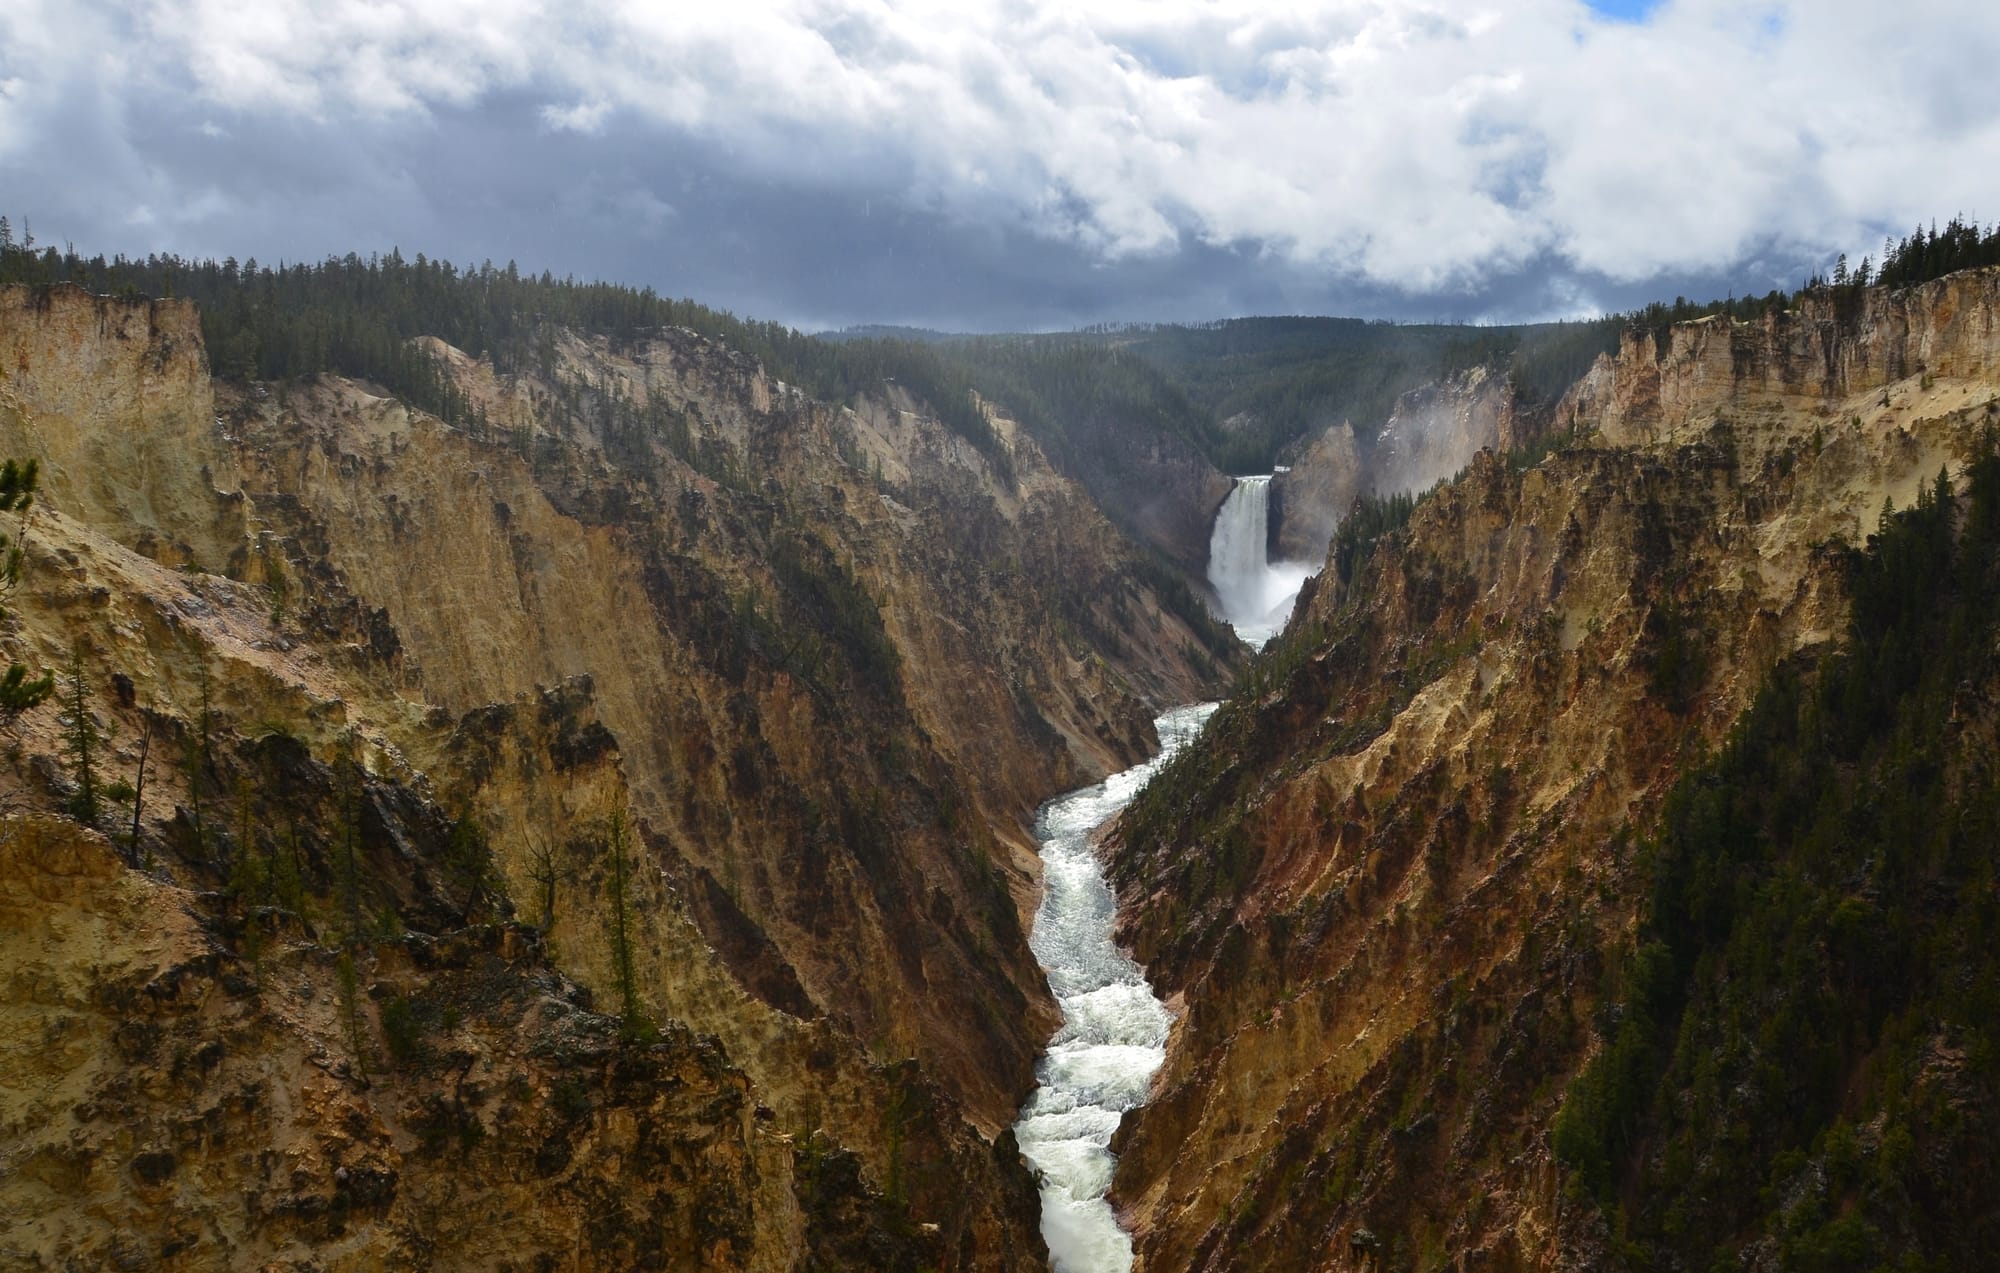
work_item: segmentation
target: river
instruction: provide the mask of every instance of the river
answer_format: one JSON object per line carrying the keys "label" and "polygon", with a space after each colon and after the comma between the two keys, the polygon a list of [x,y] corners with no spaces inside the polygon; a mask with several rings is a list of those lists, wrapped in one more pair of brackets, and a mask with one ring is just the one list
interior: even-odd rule
{"label": "river", "polygon": [[1162,751],[1154,759],[1046,804],[1037,822],[1046,889],[1029,941],[1065,1017],[1036,1070],[1040,1085],[1023,1107],[1015,1131],[1023,1153],[1042,1178],[1042,1228],[1057,1273],[1125,1273],[1132,1265],[1133,1249],[1105,1197],[1115,1163],[1108,1145],[1123,1113],[1146,1102],[1153,1076],[1163,1062],[1171,1017],[1136,966],[1112,942],[1116,905],[1090,841],[1093,832],[1125,807],[1166,760],[1197,736],[1216,704],[1176,708],[1156,720]]}

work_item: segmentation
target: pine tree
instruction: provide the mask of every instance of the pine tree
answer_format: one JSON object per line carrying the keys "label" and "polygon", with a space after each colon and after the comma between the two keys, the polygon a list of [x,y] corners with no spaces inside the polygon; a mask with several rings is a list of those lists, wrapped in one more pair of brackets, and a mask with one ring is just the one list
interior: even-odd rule
{"label": "pine tree", "polygon": [[[149,711],[144,713],[138,753],[136,779],[133,789],[130,840],[130,852],[139,859],[142,828],[143,803],[150,756],[150,750],[154,729],[154,717]],[[141,860],[150,868],[150,851]]]}
{"label": "pine tree", "polygon": [[643,1014],[639,1000],[632,936],[633,914],[630,897],[629,835],[622,812],[614,812],[607,821],[603,841],[609,871],[607,885],[614,978],[619,992],[621,1008],[621,1032],[629,1039],[645,1039],[651,1035],[652,1027]]}
{"label": "pine tree", "polygon": [[88,826],[97,825],[101,811],[94,760],[102,737],[89,701],[80,646],[73,646],[71,658],[66,670],[62,721],[66,754],[77,786],[68,808],[78,821]]}
{"label": "pine tree", "polygon": [[461,921],[468,924],[491,909],[494,882],[491,849],[484,828],[470,811],[454,822],[445,852],[443,865],[448,878],[461,897]]}
{"label": "pine tree", "polygon": [[184,733],[182,753],[182,767],[187,789],[189,804],[188,810],[198,856],[205,859],[210,855],[209,834],[204,815],[203,792],[212,768],[212,731],[213,727],[212,680],[206,660],[197,663],[199,713],[193,729]]}
{"label": "pine tree", "polygon": [[337,899],[344,925],[343,942],[350,947],[364,939],[362,903],[363,886],[360,862],[360,824],[365,788],[365,774],[359,756],[359,740],[351,729],[344,732],[337,744],[338,752],[333,767],[335,810],[334,864]]}

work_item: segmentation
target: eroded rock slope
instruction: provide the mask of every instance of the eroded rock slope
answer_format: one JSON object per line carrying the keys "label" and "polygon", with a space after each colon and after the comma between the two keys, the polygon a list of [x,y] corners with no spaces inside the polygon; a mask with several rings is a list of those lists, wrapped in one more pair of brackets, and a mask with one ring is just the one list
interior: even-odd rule
{"label": "eroded rock slope", "polygon": [[1041,797],[1144,753],[1154,708],[1206,693],[1234,655],[1146,586],[1130,546],[1002,420],[1011,477],[893,391],[855,412],[811,402],[728,349],[674,330],[627,349],[551,330],[540,367],[509,378],[438,346],[481,423],[461,430],[336,376],[275,386],[211,383],[192,307],[15,287],[0,293],[0,451],[43,466],[7,652],[36,668],[79,664],[100,799],[83,817],[73,700],[23,714],[7,771],[10,935],[0,1253],[41,1265],[405,1267],[1035,1267],[1042,1259],[1031,1185],[1005,1132],[1053,1012],[1022,931],[1035,885],[1027,822]]}
{"label": "eroded rock slope", "polygon": [[1757,325],[1714,319],[1628,340],[1568,395],[1558,419],[1578,440],[1522,472],[1487,453],[1344,576],[1332,560],[1241,692],[1125,818],[1111,849],[1129,941],[1180,1012],[1157,1097],[1122,1128],[1115,1194],[1135,1223],[1144,1268],[1596,1267],[1608,1260],[1607,1236],[1563,1189],[1547,1135],[1567,1082],[1590,1053],[1606,955],[1627,940],[1637,907],[1633,856],[1674,779],[1725,735],[1778,659],[1839,639],[1847,611],[1835,541],[1858,542],[1888,500],[1907,508],[1944,467],[1956,471],[2000,413],[2000,274],[1985,271],[1895,292],[1819,293]]}

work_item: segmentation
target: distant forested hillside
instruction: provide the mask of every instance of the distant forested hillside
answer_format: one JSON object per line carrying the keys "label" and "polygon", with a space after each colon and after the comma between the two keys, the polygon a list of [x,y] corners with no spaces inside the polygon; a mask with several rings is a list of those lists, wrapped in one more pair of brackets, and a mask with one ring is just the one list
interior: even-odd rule
{"label": "distant forested hillside", "polygon": [[192,299],[201,307],[204,338],[217,376],[276,380],[327,372],[370,380],[456,425],[473,411],[432,358],[409,342],[416,336],[434,336],[476,357],[489,358],[500,373],[534,370],[553,375],[556,333],[561,327],[607,338],[615,348],[629,346],[663,327],[686,327],[757,359],[774,375],[827,402],[846,403],[893,380],[931,407],[944,423],[1005,467],[1005,452],[973,398],[967,373],[918,343],[871,339],[825,342],[777,323],[749,321],[689,300],[669,300],[650,289],[524,273],[512,263],[463,269],[422,255],[349,256],[279,266],[161,256],[104,258],[16,242],[0,218],[0,283],[76,283],[99,293]]}
{"label": "distant forested hillside", "polygon": [[[469,408],[410,337],[434,335],[508,372],[552,365],[554,328],[567,327],[628,344],[665,325],[690,328],[761,360],[772,374],[830,402],[844,403],[894,380],[1001,465],[1005,455],[972,394],[1003,404],[1074,475],[1111,435],[1157,433],[1187,442],[1225,473],[1266,472],[1299,438],[1346,420],[1367,444],[1403,392],[1480,364],[1505,370],[1528,407],[1550,404],[1632,325],[1662,333],[1674,323],[1721,312],[1743,321],[1792,304],[1791,292],[1697,303],[1681,298],[1591,320],[1511,326],[1407,325],[1348,318],[1282,317],[1232,319],[1206,324],[1121,326],[1050,335],[967,337],[914,328],[860,327],[816,337],[639,288],[522,272],[514,263],[461,268],[443,260],[355,254],[304,264],[94,256],[18,241],[0,217],[0,282],[75,282],[98,292],[193,298],[202,305],[205,337],[218,375],[272,380],[329,370],[375,381],[453,422]],[[1805,280],[1804,287],[1859,291],[1870,284],[1906,286],[1961,269],[2000,264],[2000,229],[1957,218],[1885,243],[1882,257]]]}
{"label": "distant forested hillside", "polygon": [[1424,384],[1483,363],[1499,366],[1561,350],[1554,389],[1556,396],[1601,352],[1614,349],[1623,319],[1603,319],[1585,323],[1483,328],[1458,325],[1399,325],[1350,319],[1267,318],[1235,320],[1198,327],[1151,329],[1131,334],[1129,347],[1184,383],[1191,398],[1222,421],[1234,421],[1218,453],[1218,463],[1235,472],[1267,471],[1293,441],[1344,421],[1352,422],[1365,445],[1391,413],[1398,397]]}

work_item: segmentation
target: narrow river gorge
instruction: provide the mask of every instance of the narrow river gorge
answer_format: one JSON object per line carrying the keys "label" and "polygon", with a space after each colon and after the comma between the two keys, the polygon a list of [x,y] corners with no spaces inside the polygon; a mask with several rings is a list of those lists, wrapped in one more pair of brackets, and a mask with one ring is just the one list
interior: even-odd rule
{"label": "narrow river gorge", "polygon": [[[1172,1018],[1136,964],[1115,946],[1116,905],[1093,844],[1096,831],[1123,810],[1175,753],[1195,740],[1218,704],[1204,703],[1170,710],[1155,721],[1162,750],[1151,760],[1044,805],[1036,826],[1046,886],[1029,941],[1065,1017],[1037,1068],[1038,1086],[1022,1109],[1015,1130],[1019,1144],[1041,1180],[1042,1228],[1056,1273],[1124,1273],[1133,1263],[1133,1247],[1106,1198],[1116,1162],[1108,1147],[1124,1113],[1145,1103],[1155,1074],[1163,1063]],[[1269,475],[1240,478],[1214,519],[1208,574],[1222,613],[1253,648],[1260,648],[1283,627],[1309,568],[1293,562],[1274,566],[1267,558]]]}
{"label": "narrow river gorge", "polygon": [[1115,1162],[1108,1146],[1124,1112],[1146,1102],[1153,1076],[1163,1062],[1171,1018],[1137,966],[1114,945],[1115,903],[1092,843],[1094,831],[1125,808],[1166,761],[1195,738],[1217,705],[1210,703],[1174,709],[1156,720],[1162,749],[1153,759],[1046,804],[1036,825],[1045,875],[1044,895],[1030,940],[1065,1016],[1037,1070],[1039,1086],[1026,1103],[1015,1129],[1022,1150],[1041,1177],[1042,1226],[1056,1273],[1100,1273],[1130,1269],[1133,1251],[1106,1198]]}

